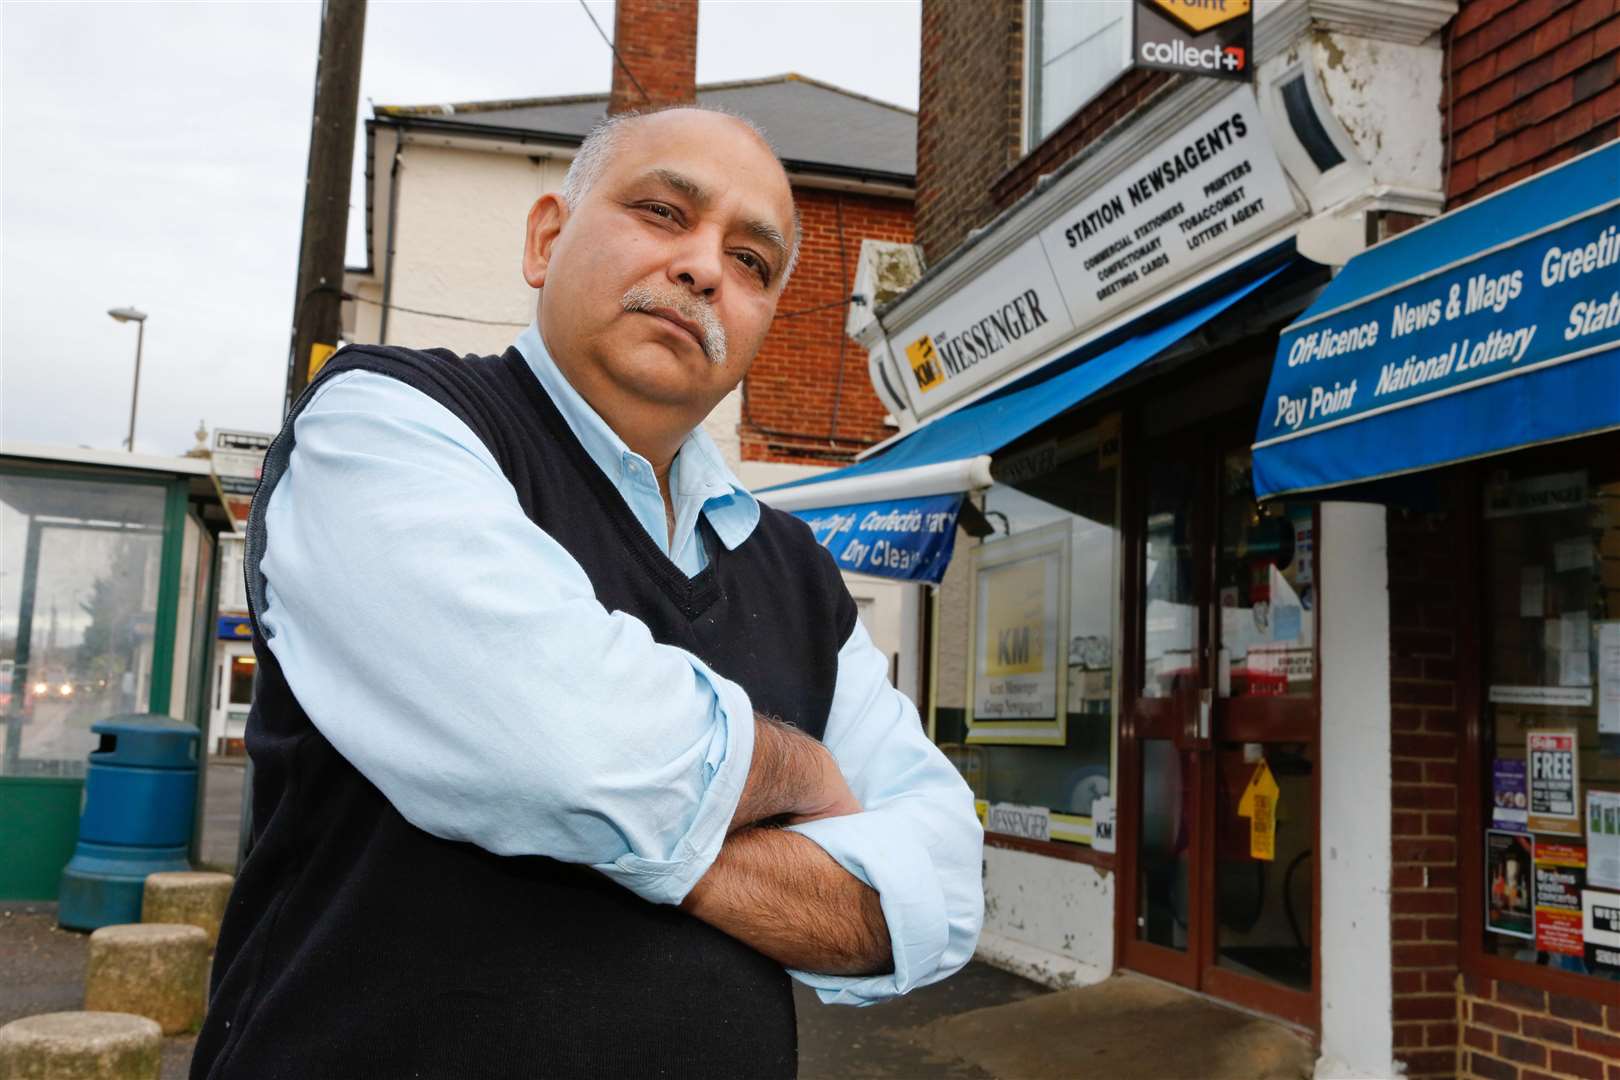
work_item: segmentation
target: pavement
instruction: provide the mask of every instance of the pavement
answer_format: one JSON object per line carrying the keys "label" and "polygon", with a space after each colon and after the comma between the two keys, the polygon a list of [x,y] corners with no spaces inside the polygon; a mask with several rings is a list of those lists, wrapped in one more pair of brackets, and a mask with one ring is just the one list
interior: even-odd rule
{"label": "pavement", "polygon": [[[1121,974],[1092,986],[1057,992],[981,963],[971,963],[955,977],[869,1009],[821,1005],[811,990],[796,984],[801,1080],[1057,1080],[1080,1076],[1127,1080],[1289,1080],[1310,1076],[1314,1054],[1307,1039],[1295,1030],[1137,975]],[[25,1016],[81,1008],[89,935],[57,929],[54,903],[0,902],[0,1025]],[[234,869],[243,777],[241,765],[216,759],[210,763],[201,852],[206,866],[227,871]],[[162,1077],[166,1080],[186,1078],[195,1039],[189,1036],[165,1039]]]}

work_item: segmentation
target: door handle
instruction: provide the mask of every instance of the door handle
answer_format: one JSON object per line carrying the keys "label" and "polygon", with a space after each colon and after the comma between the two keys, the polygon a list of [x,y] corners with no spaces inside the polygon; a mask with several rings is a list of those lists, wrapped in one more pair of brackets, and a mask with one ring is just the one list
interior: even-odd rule
{"label": "door handle", "polygon": [[1197,728],[1196,734],[1200,742],[1207,742],[1211,739],[1212,723],[1213,690],[1204,687],[1199,693]]}

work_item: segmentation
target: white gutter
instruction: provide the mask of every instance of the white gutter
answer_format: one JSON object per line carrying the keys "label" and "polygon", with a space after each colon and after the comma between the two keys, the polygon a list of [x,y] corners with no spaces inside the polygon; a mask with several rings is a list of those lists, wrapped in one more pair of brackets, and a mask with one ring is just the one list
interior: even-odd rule
{"label": "white gutter", "polygon": [[967,491],[990,486],[993,482],[990,469],[992,457],[986,455],[817,483],[810,483],[784,489],[755,492],[757,498],[780,510],[795,511]]}

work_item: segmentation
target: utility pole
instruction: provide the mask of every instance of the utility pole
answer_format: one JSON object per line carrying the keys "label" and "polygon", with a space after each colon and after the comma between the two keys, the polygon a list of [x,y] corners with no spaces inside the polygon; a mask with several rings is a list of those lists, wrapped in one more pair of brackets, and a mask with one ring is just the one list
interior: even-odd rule
{"label": "utility pole", "polygon": [[284,411],[288,409],[335,347],[341,329],[341,296],[365,19],[366,0],[324,0],[296,292]]}

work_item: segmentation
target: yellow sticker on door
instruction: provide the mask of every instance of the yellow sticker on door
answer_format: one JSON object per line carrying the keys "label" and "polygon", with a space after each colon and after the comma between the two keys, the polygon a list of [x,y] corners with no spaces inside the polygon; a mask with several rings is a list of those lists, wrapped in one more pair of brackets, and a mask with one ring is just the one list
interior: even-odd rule
{"label": "yellow sticker on door", "polygon": [[906,347],[906,354],[919,390],[925,392],[934,388],[944,381],[944,374],[931,337],[925,335]]}
{"label": "yellow sticker on door", "polygon": [[1277,797],[1280,790],[1266,762],[1262,758],[1238,801],[1237,814],[1250,819],[1250,856],[1258,860],[1273,861],[1275,857],[1275,827],[1277,812]]}

